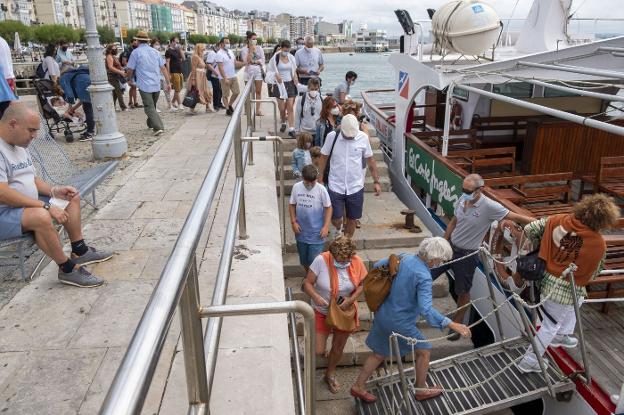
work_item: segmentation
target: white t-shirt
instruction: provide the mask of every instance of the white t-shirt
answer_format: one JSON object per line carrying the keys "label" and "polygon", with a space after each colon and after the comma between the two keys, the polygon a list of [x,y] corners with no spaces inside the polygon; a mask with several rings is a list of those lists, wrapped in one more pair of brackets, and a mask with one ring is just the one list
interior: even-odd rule
{"label": "white t-shirt", "polygon": [[[316,292],[329,304],[331,296],[331,286],[328,268],[322,256],[318,255],[314,260],[310,266],[310,270],[317,276],[315,287]],[[338,281],[338,297],[348,297],[356,289],[349,277],[348,269],[337,269]],[[313,302],[313,307],[322,314],[327,315],[329,307],[318,305]]]}
{"label": "white t-shirt", "polygon": [[[247,64],[247,58],[249,54],[249,48],[250,47],[246,46],[241,50],[240,57],[243,63],[245,63],[245,73],[250,77],[261,74],[261,66],[252,64]],[[263,65],[265,61],[265,57],[262,47],[256,46],[255,50],[251,59],[253,61],[261,61]]]}
{"label": "white t-shirt", "polygon": [[[356,193],[364,187],[366,160],[374,155],[368,138],[366,134],[360,131],[353,140],[345,140],[340,134],[334,147],[331,159],[330,170],[328,180],[329,189],[337,193],[349,195]],[[326,140],[321,150],[321,154],[329,156],[337,132],[332,131],[327,135]]]}
{"label": "white t-shirt", "polygon": [[15,78],[12,61],[11,50],[6,40],[0,36],[0,63],[2,67],[3,71],[3,77],[6,79],[10,79]]}
{"label": "white t-shirt", "polygon": [[278,71],[283,82],[289,82],[293,80],[292,75],[292,65],[290,61],[290,59],[288,62],[284,62],[280,59],[278,64],[277,67]]}
{"label": "white t-shirt", "polygon": [[295,206],[297,223],[301,226],[301,232],[296,237],[297,241],[310,244],[322,244],[325,240],[319,235],[324,223],[325,209],[331,207],[331,201],[328,193],[326,189],[323,185],[316,183],[312,189],[306,189],[304,182],[302,181],[294,184],[292,189],[289,203]]}
{"label": "white t-shirt", "polygon": [[218,49],[220,50],[216,54],[216,63],[219,64],[219,63],[223,64],[224,73],[220,75],[222,75],[225,79],[228,79],[236,77],[235,58],[231,51],[222,49]]}
{"label": "white t-shirt", "polygon": [[42,65],[43,70],[45,71],[47,70],[45,77],[45,79],[51,80],[51,76],[60,76],[60,68],[58,64],[54,58],[50,56],[48,56],[44,58]]}
{"label": "white t-shirt", "polygon": [[[35,177],[36,171],[28,150],[22,147],[14,146],[8,144],[0,137],[0,182],[7,183],[11,189],[15,190],[24,195],[33,199],[38,199],[38,191],[35,184]],[[0,207],[8,207],[8,205],[0,204]]]}
{"label": "white t-shirt", "polygon": [[218,67],[216,63],[216,53],[213,49],[208,49],[204,54],[204,59],[205,63],[211,65],[216,71],[216,75],[215,72],[211,72],[211,76],[213,77],[217,77],[218,79],[222,79],[222,77],[220,76]]}

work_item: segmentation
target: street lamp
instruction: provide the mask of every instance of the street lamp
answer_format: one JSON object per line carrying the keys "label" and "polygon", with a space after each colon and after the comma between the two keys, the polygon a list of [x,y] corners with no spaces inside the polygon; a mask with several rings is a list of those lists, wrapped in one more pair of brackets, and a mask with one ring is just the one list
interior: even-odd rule
{"label": "street lamp", "polygon": [[116,158],[122,157],[127,151],[127,142],[125,136],[119,131],[111,92],[113,88],[108,82],[103,53],[103,48],[100,43],[96,25],[95,13],[92,0],[82,0],[86,29],[85,34],[87,54],[91,81],[91,85],[88,89],[91,95],[93,109],[98,132],[91,144],[95,159]]}

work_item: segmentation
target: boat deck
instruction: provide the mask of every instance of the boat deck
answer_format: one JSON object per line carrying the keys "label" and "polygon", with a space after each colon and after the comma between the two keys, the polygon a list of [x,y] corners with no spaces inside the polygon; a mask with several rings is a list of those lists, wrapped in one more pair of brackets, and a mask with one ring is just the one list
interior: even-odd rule
{"label": "boat deck", "polygon": [[[375,404],[366,404],[357,399],[358,413],[362,415],[409,414],[419,415],[438,414],[476,414],[489,413],[538,398],[548,393],[548,389],[541,375],[536,373],[523,374],[513,364],[524,352],[529,344],[527,339],[515,338],[431,363],[427,382],[429,386],[438,385],[448,388],[463,388],[470,385],[482,384],[470,390],[444,393],[438,397],[420,402],[415,400],[410,392],[411,413],[403,404],[401,385],[397,375],[377,379],[369,383],[369,391],[380,398]],[[548,375],[557,393],[574,390],[575,385],[559,371],[551,360]],[[413,370],[405,370],[411,390],[414,385]],[[508,366],[510,367],[494,378],[492,376]]]}
{"label": "boat deck", "polygon": [[[590,366],[590,376],[609,394],[618,394],[624,381],[624,306],[616,303],[611,305],[608,315],[599,311],[599,306],[586,304],[580,309],[583,317],[584,334]],[[580,348],[567,351],[578,363],[582,364]]]}

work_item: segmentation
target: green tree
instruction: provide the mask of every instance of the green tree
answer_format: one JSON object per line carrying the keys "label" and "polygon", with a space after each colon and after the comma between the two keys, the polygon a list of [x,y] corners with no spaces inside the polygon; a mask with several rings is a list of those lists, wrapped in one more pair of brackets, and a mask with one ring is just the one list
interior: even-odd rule
{"label": "green tree", "polygon": [[10,20],[0,21],[0,35],[11,45],[13,44],[15,37],[15,33],[18,32],[21,42],[26,42],[32,39],[32,31],[30,27],[25,25],[19,21]]}
{"label": "green tree", "polygon": [[188,43],[193,44],[205,43],[209,43],[210,37],[205,35],[197,34],[191,34],[188,38]]}
{"label": "green tree", "polygon": [[80,33],[73,29],[63,25],[53,24],[55,25],[43,25],[37,26],[34,30],[34,39],[41,43],[56,43],[62,40],[70,42],[76,42],[80,40]]}
{"label": "green tree", "polygon": [[279,42],[278,39],[271,37],[267,39],[266,42],[269,45],[274,45]]}
{"label": "green tree", "polygon": [[138,29],[127,29],[127,37],[124,38],[124,43],[126,44],[130,44],[139,31]]}
{"label": "green tree", "polygon": [[257,37],[257,44],[259,45],[263,45],[264,43],[264,42],[263,38],[259,37]]}
{"label": "green tree", "polygon": [[244,40],[244,38],[235,34],[232,33],[227,35],[228,39],[230,40],[230,44],[234,45],[238,45],[238,44],[243,42]]}
{"label": "green tree", "polygon": [[98,26],[97,29],[101,44],[105,44],[114,43],[116,40],[114,29],[110,27],[106,26]]}
{"label": "green tree", "polygon": [[208,41],[207,43],[214,45],[218,44],[220,37],[215,35],[209,35],[208,37]]}

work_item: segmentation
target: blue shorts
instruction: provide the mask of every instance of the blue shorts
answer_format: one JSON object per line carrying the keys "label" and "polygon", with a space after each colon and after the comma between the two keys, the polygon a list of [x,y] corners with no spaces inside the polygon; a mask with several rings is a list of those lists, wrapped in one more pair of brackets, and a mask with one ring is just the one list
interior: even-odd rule
{"label": "blue shorts", "polygon": [[324,243],[314,244],[310,244],[303,242],[296,241],[297,247],[299,255],[300,264],[305,267],[309,267],[316,257],[321,254],[324,250]]}
{"label": "blue shorts", "polygon": [[357,192],[350,195],[337,193],[328,188],[330,198],[332,205],[332,219],[342,219],[345,215],[345,211],[348,219],[354,220],[361,219],[363,211],[364,193],[364,188]]}
{"label": "blue shorts", "polygon": [[24,211],[24,208],[4,207],[0,207],[0,240],[5,240],[19,237],[23,235],[21,222]]}

